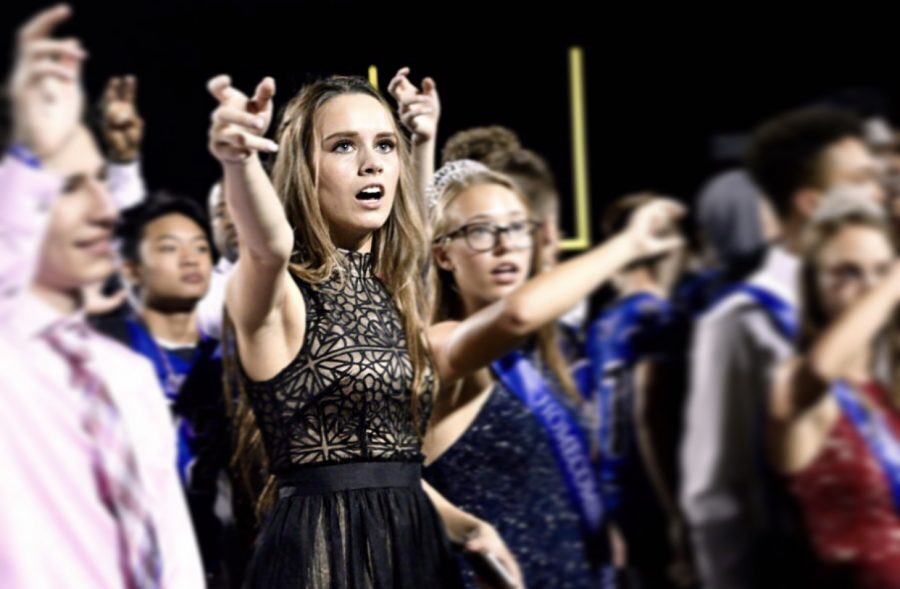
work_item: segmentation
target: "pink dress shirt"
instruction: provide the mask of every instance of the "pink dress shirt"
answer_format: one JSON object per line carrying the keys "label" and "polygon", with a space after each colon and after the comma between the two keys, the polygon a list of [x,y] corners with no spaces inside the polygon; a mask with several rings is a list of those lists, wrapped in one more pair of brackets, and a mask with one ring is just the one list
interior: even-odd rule
{"label": "pink dress shirt", "polygon": [[[61,180],[7,157],[0,165],[0,416],[0,587],[8,589],[73,587],[99,589],[124,587],[124,578],[119,567],[116,522],[101,502],[91,465],[90,440],[81,425],[85,395],[70,384],[70,366],[44,339],[47,328],[64,316],[28,290],[50,207],[60,191]],[[87,338],[94,373],[102,378],[119,411],[131,442],[159,538],[163,570],[162,588],[204,588],[201,560],[175,467],[175,435],[165,400],[149,362],[116,342],[92,331]]]}

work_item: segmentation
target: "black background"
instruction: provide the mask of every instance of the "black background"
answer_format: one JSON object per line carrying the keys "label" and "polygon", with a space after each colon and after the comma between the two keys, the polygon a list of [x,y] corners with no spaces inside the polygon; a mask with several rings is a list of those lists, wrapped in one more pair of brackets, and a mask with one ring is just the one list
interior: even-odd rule
{"label": "black background", "polygon": [[[585,56],[592,217],[596,221],[605,201],[632,190],[653,189],[690,201],[704,180],[721,164],[711,158],[711,137],[722,134],[742,134],[766,117],[846,86],[872,86],[890,98],[897,93],[900,47],[892,30],[877,31],[878,25],[894,22],[888,14],[864,13],[861,6],[843,6],[847,14],[828,13],[826,6],[788,18],[782,9],[771,13],[758,6],[733,4],[724,9],[659,8],[641,4],[624,6],[560,2],[490,4],[486,3],[288,2],[282,0],[177,2],[134,0],[127,2],[72,1],[76,15],[60,34],[78,35],[91,54],[86,71],[88,90],[95,100],[109,75],[132,73],[139,77],[139,107],[147,123],[143,165],[151,189],[164,188],[202,199],[217,176],[217,165],[206,150],[206,133],[213,104],[204,83],[217,73],[230,73],[239,86],[249,89],[264,75],[272,75],[278,83],[277,107],[306,80],[331,73],[366,75],[369,64],[378,65],[382,88],[400,65],[412,66],[414,81],[428,74],[437,80],[443,108],[439,142],[458,129],[485,124],[502,124],[517,130],[525,145],[542,153],[550,160],[563,193],[563,221],[568,234],[574,233],[571,215],[571,160],[568,85],[568,48],[582,46]],[[47,2],[3,3],[0,7],[0,34],[10,49],[15,26]]]}

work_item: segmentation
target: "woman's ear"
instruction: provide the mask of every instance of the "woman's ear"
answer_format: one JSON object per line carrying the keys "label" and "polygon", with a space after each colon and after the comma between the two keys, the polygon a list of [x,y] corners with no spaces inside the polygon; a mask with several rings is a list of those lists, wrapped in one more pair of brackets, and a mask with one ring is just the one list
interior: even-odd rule
{"label": "woman's ear", "polygon": [[448,254],[445,244],[441,243],[433,245],[433,254],[435,262],[440,269],[451,272],[454,270],[454,265]]}

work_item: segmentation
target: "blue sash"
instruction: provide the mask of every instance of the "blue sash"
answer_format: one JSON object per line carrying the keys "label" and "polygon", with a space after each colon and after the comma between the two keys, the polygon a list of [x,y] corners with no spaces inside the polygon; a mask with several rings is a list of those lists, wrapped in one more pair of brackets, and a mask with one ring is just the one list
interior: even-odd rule
{"label": "blue sash", "polygon": [[793,306],[768,290],[762,287],[748,283],[740,283],[727,288],[720,293],[714,302],[709,305],[707,312],[712,310],[717,304],[735,292],[740,292],[750,297],[756,304],[760,306],[767,315],[771,319],[777,330],[783,337],[793,343],[799,335],[799,329],[796,310]]}
{"label": "blue sash", "polygon": [[851,386],[845,382],[837,381],[832,385],[832,392],[843,412],[863,439],[881,467],[884,473],[893,498],[895,508],[900,514],[900,442],[890,428],[884,417],[875,412],[870,411],[860,400]]}
{"label": "blue sash", "polygon": [[[169,401],[174,402],[178,395],[180,387],[184,380],[190,373],[198,357],[200,345],[190,360],[186,360],[179,355],[167,353],[152,337],[147,328],[134,318],[128,318],[126,322],[133,350],[149,359],[154,365],[159,382]],[[209,338],[201,334],[201,343]],[[167,371],[170,366],[172,374]],[[161,357],[164,352],[166,357]]]}
{"label": "blue sash", "polygon": [[599,454],[599,474],[602,496],[609,512],[614,514],[619,510],[622,500],[621,472],[629,458],[628,446],[629,442],[628,430],[631,422],[633,398],[632,391],[622,387],[630,387],[630,381],[625,381],[631,364],[635,359],[635,351],[620,338],[622,326],[635,326],[642,304],[647,300],[655,300],[651,295],[639,294],[626,299],[625,303],[610,314],[606,314],[592,325],[589,331],[587,349],[593,370],[595,410],[597,414],[597,439]]}
{"label": "blue sash", "polygon": [[738,286],[736,290],[750,296],[767,314],[772,320],[781,335],[791,342],[795,342],[799,334],[799,329],[796,310],[793,306],[767,290],[755,285],[745,283]]}
{"label": "blue sash", "polygon": [[550,385],[522,352],[515,351],[492,364],[492,369],[501,383],[525,404],[542,425],[552,448],[559,468],[574,503],[579,511],[584,527],[592,533],[599,532],[603,522],[603,506],[595,471],[591,461],[589,444],[582,429],[572,413],[554,398]]}

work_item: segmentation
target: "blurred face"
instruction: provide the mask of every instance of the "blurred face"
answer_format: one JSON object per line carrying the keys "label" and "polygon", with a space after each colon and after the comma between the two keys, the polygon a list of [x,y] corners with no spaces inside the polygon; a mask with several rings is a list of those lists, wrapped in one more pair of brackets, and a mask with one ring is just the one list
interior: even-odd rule
{"label": "blurred face", "polygon": [[542,241],[543,267],[548,268],[554,266],[557,261],[561,245],[562,235],[559,223],[559,196],[556,191],[548,189],[544,184],[540,183],[529,177],[515,174],[508,174],[524,192],[531,204],[535,214],[536,220],[540,222],[540,237]]}
{"label": "blurred face", "polygon": [[865,140],[879,167],[883,172],[886,168],[890,159],[894,141],[894,134],[887,120],[878,116],[874,116],[864,120],[864,132]]}
{"label": "blurred face", "polygon": [[106,166],[93,139],[86,129],[81,128],[58,154],[44,162],[45,167],[63,178],[62,194],[53,205],[42,247],[35,278],[36,284],[47,289],[63,293],[102,281],[114,272],[116,257],[111,239],[118,212],[109,195],[105,183]]}
{"label": "blurred face", "polygon": [[818,294],[827,317],[833,318],[838,316],[861,296],[880,282],[888,272],[893,258],[893,249],[886,236],[878,230],[862,226],[850,226],[844,228],[828,242],[820,251],[816,261],[816,270]]}
{"label": "blurred face", "polygon": [[887,210],[890,217],[895,226],[900,222],[900,154],[894,149],[886,158],[887,163],[884,183],[887,196]]}
{"label": "blurred face", "polygon": [[544,267],[549,268],[554,266],[558,259],[562,240],[557,213],[549,213],[543,220],[540,227],[540,233],[544,248]]}
{"label": "blurred face", "polygon": [[449,230],[445,234],[448,238],[435,246],[435,260],[440,268],[452,272],[455,282],[466,307],[467,313],[471,313],[500,299],[523,284],[530,274],[537,226],[530,220],[524,204],[513,191],[497,184],[481,184],[466,189],[451,202],[446,212]]}
{"label": "blurred face", "polygon": [[315,117],[315,131],[316,141],[313,160],[316,168],[318,196],[323,214],[329,225],[335,245],[349,249],[368,248],[372,233],[384,225],[391,211],[399,180],[400,164],[397,148],[399,138],[390,114],[377,99],[363,94],[346,94],[331,99],[318,110]]}
{"label": "blurred face", "polygon": [[881,182],[882,176],[878,162],[863,142],[854,138],[847,138],[829,147],[824,154],[824,176],[825,192],[837,190],[847,191],[857,194],[860,198],[881,204],[885,202],[885,194]]}
{"label": "blurred face", "polygon": [[208,291],[212,267],[211,249],[203,229],[192,219],[182,214],[172,213],[158,218],[146,225],[139,247],[139,262],[128,266],[130,280],[141,289],[141,293],[145,306],[161,309],[191,309]]}
{"label": "blurred face", "polygon": [[209,214],[216,248],[225,258],[232,262],[236,261],[238,257],[239,245],[236,227],[232,220],[220,182],[212,189],[209,200]]}

